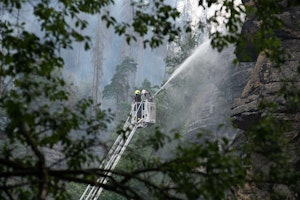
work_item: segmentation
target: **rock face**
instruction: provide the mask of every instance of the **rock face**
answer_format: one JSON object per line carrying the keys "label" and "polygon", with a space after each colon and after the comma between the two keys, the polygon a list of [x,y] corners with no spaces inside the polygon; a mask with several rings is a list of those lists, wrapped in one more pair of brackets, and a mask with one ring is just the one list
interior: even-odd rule
{"label": "rock face", "polygon": [[[257,16],[249,15],[243,25],[242,32],[241,32],[245,39],[245,44],[242,46],[237,46],[236,53],[237,58],[242,62],[245,61],[256,61],[257,58],[260,52],[259,51],[255,44],[255,40],[253,40],[253,36],[257,33],[260,25],[260,21],[255,17]],[[291,1],[282,1],[282,4],[285,9],[278,17],[282,21],[284,25],[283,29],[276,31],[276,35],[284,42],[290,40],[299,40],[300,36],[300,30],[299,26],[300,12],[299,6],[293,7],[289,7]],[[255,6],[254,1],[252,0],[248,1],[244,0],[243,3],[249,6]]]}
{"label": "rock face", "polygon": [[[264,99],[284,105],[286,100],[276,97],[276,94],[283,85],[292,85],[299,88],[300,84],[299,72],[300,52],[300,7],[287,8],[280,16],[285,25],[282,31],[277,31],[277,35],[282,41],[282,46],[290,56],[286,61],[282,68],[275,68],[273,63],[268,60],[263,52],[260,52],[258,56],[255,58],[256,62],[245,63],[241,62],[241,67],[246,64],[252,68],[247,81],[242,80],[236,89],[234,89],[235,92],[231,116],[240,129],[246,130],[259,119],[259,115],[257,107],[260,100]],[[250,18],[247,20],[252,20],[255,18]],[[251,28],[246,25],[246,29]],[[280,108],[277,113],[281,113]],[[247,72],[244,76],[248,76]],[[237,79],[233,77],[232,80]],[[295,122],[298,123],[297,118]],[[236,72],[232,74],[239,73]],[[240,95],[238,96],[239,91]]]}
{"label": "rock face", "polygon": [[[290,85],[296,87],[300,87],[300,81],[298,75],[298,63],[300,60],[300,40],[298,41],[292,41],[288,42],[291,48],[286,48],[290,52],[292,56],[290,60],[285,63],[284,68],[280,69],[275,67],[266,57],[263,52],[260,54],[249,76],[248,80],[240,94],[240,97],[234,99],[232,107],[231,115],[233,120],[237,126],[241,129],[246,130],[259,120],[260,114],[258,110],[258,105],[261,100],[266,100],[284,106],[286,100],[277,96],[277,92],[285,85],[286,86]],[[284,108],[279,107],[277,112],[280,114]],[[295,114],[295,123],[299,122],[297,119],[297,114]]]}
{"label": "rock face", "polygon": [[[241,66],[247,65],[251,70],[243,75],[248,77],[241,78],[239,84],[235,86],[234,91],[231,113],[231,118],[238,128],[246,132],[250,127],[258,122],[263,114],[258,107],[260,102],[264,100],[275,103],[280,106],[274,110],[274,114],[284,121],[290,122],[292,129],[283,136],[291,141],[290,149],[289,149],[296,170],[300,170],[300,111],[298,105],[298,110],[290,110],[287,106],[288,99],[282,97],[277,95],[282,87],[291,88],[295,91],[300,89],[299,62],[300,64],[300,6],[288,7],[290,1],[282,1],[282,4],[286,6],[284,11],[278,16],[284,22],[284,28],[275,33],[281,39],[282,45],[286,52],[290,55],[284,64],[279,70],[266,56],[264,52],[256,52],[249,39],[257,31],[259,24],[256,20],[255,16],[248,17],[242,32],[247,39],[247,44],[243,52],[239,50],[242,54],[248,51],[248,55],[254,62],[245,63],[244,56],[238,54],[237,56],[241,62]],[[271,198],[266,191],[256,187],[252,187],[250,192],[250,186],[246,186],[238,199],[252,199],[253,195],[248,194],[254,191],[259,196],[265,196],[261,199],[269,199]],[[290,192],[286,185],[275,185],[273,189],[280,191],[284,191],[285,195],[285,199],[296,199]],[[258,167],[264,160],[263,156],[256,155],[255,161]],[[234,72],[231,79],[238,82],[235,77],[240,72]],[[250,5],[254,2],[245,0],[243,3]]]}

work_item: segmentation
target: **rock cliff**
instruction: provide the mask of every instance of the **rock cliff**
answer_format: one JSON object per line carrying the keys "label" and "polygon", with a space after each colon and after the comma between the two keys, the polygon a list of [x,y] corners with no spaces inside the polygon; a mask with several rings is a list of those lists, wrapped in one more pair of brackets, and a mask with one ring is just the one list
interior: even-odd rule
{"label": "rock cliff", "polygon": [[[276,68],[274,63],[271,62],[266,56],[264,52],[259,52],[258,56],[253,57],[256,62],[243,62],[242,58],[240,58],[240,71],[236,70],[232,73],[232,80],[236,82],[236,83],[232,85],[237,85],[233,89],[233,103],[231,113],[232,119],[239,128],[243,130],[247,130],[252,125],[259,120],[260,114],[258,110],[258,104],[262,99],[271,101],[283,106],[278,108],[278,114],[281,114],[286,100],[278,97],[276,94],[280,90],[282,86],[292,86],[296,88],[300,87],[299,67],[300,59],[300,7],[287,7],[286,9],[279,17],[284,23],[284,28],[276,33],[281,40],[282,46],[289,56],[281,68]],[[292,120],[295,125],[295,132],[299,132],[298,126],[300,113],[295,113],[288,118]],[[244,28],[247,29],[251,29],[248,24],[257,24],[252,21],[256,18],[251,17],[246,20]],[[243,31],[248,39],[252,33],[252,32]],[[248,75],[248,71],[244,71],[244,66],[247,66],[251,69]],[[236,75],[240,76],[243,72],[243,78],[237,79]],[[253,51],[251,55],[256,54]],[[250,47],[251,43],[246,46]],[[248,3],[252,1],[244,1]],[[246,79],[245,76],[249,76]]]}
{"label": "rock cliff", "polygon": [[[299,90],[300,86],[300,78],[299,74],[300,70],[300,6],[290,6],[292,1],[282,1],[285,10],[277,16],[282,20],[284,25],[282,29],[275,32],[277,37],[281,40],[283,49],[287,52],[286,60],[280,68],[276,67],[274,63],[269,60],[264,52],[257,51],[250,39],[258,29],[260,23],[255,16],[247,16],[242,32],[246,39],[246,44],[243,52],[239,48],[237,56],[240,62],[241,71],[235,70],[232,74],[232,80],[238,83],[233,88],[233,99],[231,113],[232,119],[239,129],[243,130],[246,135],[249,128],[258,123],[264,113],[259,108],[259,103],[263,100],[274,103],[279,106],[272,112],[283,121],[291,123],[292,129],[283,134],[291,142],[289,151],[292,156],[292,161],[296,170],[300,170],[300,113],[299,106],[300,102],[290,109],[288,106],[288,99],[283,95],[278,95],[282,90],[283,87],[291,92]],[[260,187],[245,186],[240,195],[239,199],[272,199],[264,187]],[[296,199],[297,197],[291,194],[286,185],[275,185],[277,191],[282,190],[286,199]],[[256,166],[261,168],[264,164],[264,157],[256,154],[255,158]],[[248,5],[255,6],[253,1],[243,1],[243,3]],[[251,58],[252,62],[246,62],[244,53],[247,58]],[[236,79],[242,73],[245,78]],[[249,70],[245,71],[243,66],[248,66]],[[256,198],[252,194],[254,190],[256,194]]]}

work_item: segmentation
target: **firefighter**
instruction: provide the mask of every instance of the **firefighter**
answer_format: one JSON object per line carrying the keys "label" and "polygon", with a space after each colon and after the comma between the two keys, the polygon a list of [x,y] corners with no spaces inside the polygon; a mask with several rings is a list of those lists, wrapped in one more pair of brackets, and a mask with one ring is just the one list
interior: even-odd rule
{"label": "firefighter", "polygon": [[135,97],[134,99],[135,103],[134,110],[136,111],[138,108],[137,115],[137,120],[139,121],[141,118],[141,105],[140,107],[141,97],[140,90],[136,90],[135,93]]}
{"label": "firefighter", "polygon": [[151,101],[152,100],[152,96],[151,95],[147,90],[143,89],[142,92],[142,98],[143,102],[145,100]]}
{"label": "firefighter", "polygon": [[134,101],[137,102],[141,102],[141,97],[140,90],[136,90],[135,92],[135,96]]}

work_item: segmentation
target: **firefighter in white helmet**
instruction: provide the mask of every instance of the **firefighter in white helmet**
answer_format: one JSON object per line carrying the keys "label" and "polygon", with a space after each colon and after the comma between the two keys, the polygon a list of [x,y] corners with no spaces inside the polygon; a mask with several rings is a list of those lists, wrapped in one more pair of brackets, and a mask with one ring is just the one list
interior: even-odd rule
{"label": "firefighter in white helmet", "polygon": [[142,100],[145,100],[152,101],[152,96],[151,95],[147,90],[143,89],[142,92]]}

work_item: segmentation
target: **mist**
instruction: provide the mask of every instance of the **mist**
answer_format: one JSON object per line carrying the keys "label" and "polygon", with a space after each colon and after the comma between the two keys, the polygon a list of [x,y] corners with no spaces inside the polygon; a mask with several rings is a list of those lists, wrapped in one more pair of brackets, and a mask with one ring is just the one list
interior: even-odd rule
{"label": "mist", "polygon": [[229,115],[231,98],[231,94],[229,86],[229,78],[230,68],[233,67],[233,61],[235,57],[233,52],[234,48],[230,47],[221,52],[221,53],[213,49],[210,45],[210,40],[207,40],[197,47],[191,55],[182,63],[161,88],[156,97],[158,99],[168,99],[167,101],[166,112],[168,123],[164,123],[164,130],[169,131],[174,130],[179,130],[182,134],[186,134],[189,139],[194,140],[196,139],[196,135],[202,128],[212,133],[209,137],[216,139],[223,137],[231,138],[234,134],[234,131],[229,122]]}
{"label": "mist", "polygon": [[[186,133],[192,133],[201,127],[215,130],[217,125],[224,122],[226,119],[229,107],[225,106],[230,98],[230,92],[226,86],[226,82],[228,79],[228,70],[234,58],[231,48],[219,53],[210,47],[210,41],[206,40],[203,44],[200,45],[170,77],[162,88],[168,95],[170,102],[167,108],[175,111],[178,110],[184,111],[184,116],[173,117],[167,116],[170,121],[166,127],[167,130],[178,128],[183,125]],[[154,85],[158,85],[162,83],[166,76],[164,59],[167,55],[168,47],[166,43],[156,49],[144,48],[140,40],[129,45],[126,42],[123,37],[116,35],[112,29],[107,29],[105,24],[101,21],[101,16],[97,15],[82,15],[83,18],[88,21],[90,26],[83,33],[91,36],[91,49],[85,52],[82,44],[74,43],[73,49],[60,52],[65,62],[64,74],[68,82],[74,83],[77,88],[79,93],[83,96],[92,96],[94,70],[93,55],[102,55],[102,76],[100,77],[100,84],[95,86],[99,89],[99,96],[101,96],[101,92],[105,85],[109,84],[114,72],[116,66],[127,56],[134,58],[137,63],[138,69],[132,87],[139,86],[146,77]],[[182,14],[181,20],[192,21],[195,25],[207,15],[201,7],[193,6],[197,4],[197,0],[185,1],[173,1],[169,0],[170,5],[177,6]],[[113,6],[105,8],[118,20],[128,21],[132,20],[130,7],[122,1],[117,0]],[[26,23],[29,30],[39,35],[41,32],[38,22],[34,20],[32,13],[32,6],[28,5],[20,15]],[[105,109],[113,105],[111,100],[107,100],[107,106],[102,107]],[[2,19],[11,18],[7,13],[2,13]],[[101,52],[94,48],[100,44],[102,45]],[[98,98],[101,103],[106,104],[105,100]],[[122,13],[128,13],[128,15],[120,14]]]}

